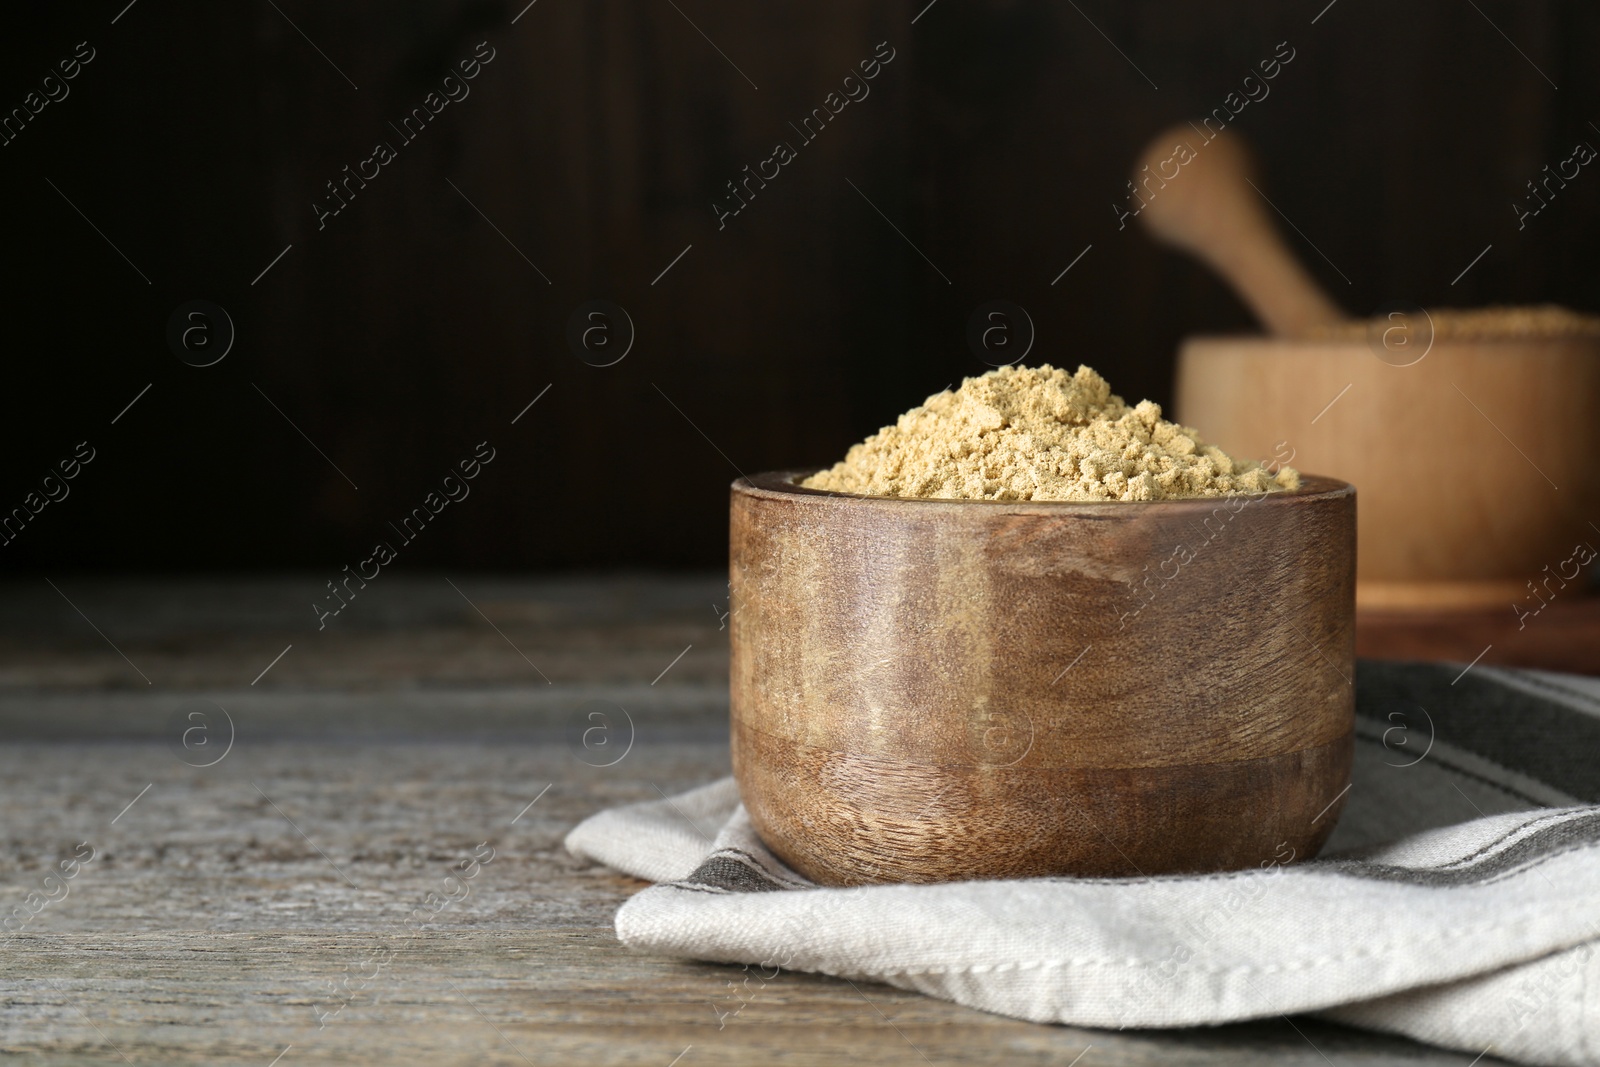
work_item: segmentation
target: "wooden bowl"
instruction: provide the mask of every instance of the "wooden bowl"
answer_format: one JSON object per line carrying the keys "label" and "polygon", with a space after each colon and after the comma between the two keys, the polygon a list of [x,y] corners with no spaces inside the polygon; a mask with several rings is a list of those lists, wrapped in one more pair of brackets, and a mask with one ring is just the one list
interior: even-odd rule
{"label": "wooden bowl", "polygon": [[1527,588],[1566,561],[1579,541],[1597,542],[1588,520],[1600,519],[1600,425],[1600,340],[1585,338],[1467,340],[1438,337],[1417,363],[1378,358],[1382,349],[1361,341],[1301,341],[1256,337],[1197,337],[1185,341],[1178,360],[1176,417],[1231,454],[1255,458],[1292,455],[1291,466],[1329,471],[1360,489],[1358,600],[1363,608],[1539,605]]}
{"label": "wooden bowl", "polygon": [[800,473],[772,473],[734,482],[731,509],[732,764],[745,806],[762,839],[792,868],[825,885],[1058,875],[1111,876],[1226,870],[1288,862],[1315,854],[1339,815],[1353,754],[1355,494],[1345,482],[1310,476],[1297,492],[1181,501],[1098,503],[924,500],[835,494],[799,488]]}

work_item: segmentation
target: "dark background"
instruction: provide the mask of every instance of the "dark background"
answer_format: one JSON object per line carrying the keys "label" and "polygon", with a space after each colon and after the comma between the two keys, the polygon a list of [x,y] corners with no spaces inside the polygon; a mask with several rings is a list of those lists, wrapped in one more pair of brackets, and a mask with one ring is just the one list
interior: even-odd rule
{"label": "dark background", "polygon": [[[483,439],[497,452],[471,491],[401,552],[400,565],[500,568],[716,566],[725,558],[727,482],[742,471],[822,464],[930,393],[987,368],[965,346],[967,316],[995,297],[1025,306],[1039,334],[1029,361],[1095,365],[1123,395],[1169,401],[1173,351],[1185,333],[1253,328],[1244,307],[1202,268],[1115,224],[1130,161],[1159,128],[1212,109],[1285,40],[1298,54],[1234,125],[1257,145],[1271,198],[1305,234],[1288,237],[1316,277],[1353,313],[1398,300],[1440,305],[1550,301],[1600,311],[1600,177],[1587,168],[1521,233],[1512,206],[1541,168],[1600,138],[1600,13],[1593,5],[1509,0],[1080,3],[861,0],[778,6],[688,0],[342,3],[112,1],[13,14],[0,50],[0,109],[12,109],[81,40],[98,55],[1,155],[7,274],[0,296],[8,342],[0,424],[0,512],[18,505],[50,467],[87,439],[98,458],[0,554],[2,568],[240,569],[354,563]],[[449,70],[487,39],[498,55],[454,102],[321,232],[310,206]],[[883,40],[897,52],[870,87],[719,233],[711,204],[746,163],[753,165]],[[597,297],[625,306],[638,333],[626,360],[602,369],[580,362],[563,338],[573,308]],[[193,298],[222,304],[238,328],[232,352],[207,369],[180,363],[164,340],[169,315]]]}

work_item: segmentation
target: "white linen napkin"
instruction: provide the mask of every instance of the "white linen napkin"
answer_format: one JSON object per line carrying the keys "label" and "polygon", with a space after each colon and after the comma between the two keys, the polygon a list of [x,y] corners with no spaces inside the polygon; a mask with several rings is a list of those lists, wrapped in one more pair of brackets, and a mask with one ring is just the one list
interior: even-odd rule
{"label": "white linen napkin", "polygon": [[748,821],[731,777],[671,798],[597,813],[565,839],[570,851],[654,883],[621,906],[615,924],[624,944],[663,954],[873,980],[1029,1021],[1101,1027],[1185,1027],[1307,1012],[1452,1048],[1539,1064],[1600,1065],[1600,679],[1522,671],[1362,662],[1358,669],[1357,761],[1345,814],[1321,858],[1213,875],[1104,879],[1045,878],[843,888],[820,888],[787,867],[763,845]]}

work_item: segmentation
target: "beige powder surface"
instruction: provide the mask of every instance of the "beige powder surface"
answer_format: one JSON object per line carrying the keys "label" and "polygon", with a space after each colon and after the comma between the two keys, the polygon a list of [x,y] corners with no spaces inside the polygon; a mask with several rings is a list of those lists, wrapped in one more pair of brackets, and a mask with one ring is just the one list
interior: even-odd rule
{"label": "beige powder surface", "polygon": [[1075,374],[1045,364],[1037,367],[1006,367],[963,381],[957,389],[940,392],[853,448],[842,462],[803,481],[803,487],[867,495],[931,498],[1056,501],[1145,501],[1296,489],[1300,475],[1290,467],[1272,471],[1255,462],[1235,460],[1216,447],[1204,443],[1193,430],[1162,419],[1160,407],[1148,399],[1129,407],[1092,368],[1080,365]]}

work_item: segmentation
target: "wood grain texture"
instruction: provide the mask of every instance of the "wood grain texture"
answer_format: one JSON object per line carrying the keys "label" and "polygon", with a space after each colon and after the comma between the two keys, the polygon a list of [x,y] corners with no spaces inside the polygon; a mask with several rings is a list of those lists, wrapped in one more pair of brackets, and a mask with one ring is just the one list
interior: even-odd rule
{"label": "wood grain texture", "polygon": [[[88,836],[103,852],[81,872],[68,899],[52,906],[8,946],[0,989],[0,1048],[15,1062],[34,1065],[251,1063],[264,1067],[291,1044],[279,1067],[295,1064],[618,1064],[665,1067],[692,1045],[678,1065],[751,1063],[982,1064],[1067,1064],[1087,1047],[1099,1064],[1284,1064],[1325,1067],[1324,1053],[1342,1064],[1466,1064],[1471,1059],[1305,1019],[1171,1033],[1100,1032],[1019,1022],[880,986],[788,972],[762,983],[740,968],[638,954],[618,945],[610,924],[616,907],[643,884],[575,860],[559,844],[571,824],[601,807],[655,797],[726,772],[727,747],[711,743],[642,747],[611,775],[567,763],[528,743],[448,745],[257,743],[205,774],[176,765],[158,745],[10,745],[0,756],[7,784],[4,898],[20,900],[60,849]],[[486,838],[498,851],[461,901],[416,935],[390,925],[433,893],[456,860]],[[322,1027],[316,1013],[340,1007],[327,989],[383,950],[394,950],[390,963]],[[154,787],[113,827],[105,822],[154,777]],[[254,782],[310,837],[303,837],[255,791]],[[556,784],[513,826],[510,819],[552,780]]]}
{"label": "wood grain texture", "polygon": [[[551,687],[439,577],[402,577],[372,593],[381,609],[342,618],[349,632],[308,635],[300,614],[303,577],[266,581],[63,580],[74,600],[156,683],[150,688],[43,582],[0,586],[0,896],[8,915],[55,860],[86,839],[100,851],[59,900],[0,949],[0,1055],[31,1067],[125,1064],[330,1064],[568,1065],[827,1064],[1063,1064],[1102,1065],[1465,1067],[1472,1058],[1303,1018],[1168,1033],[1095,1031],[1026,1024],[886,987],[786,972],[765,983],[736,968],[636,954],[615,941],[612,914],[642,884],[572,858],[559,843],[574,822],[604,807],[656,797],[727,774],[726,687],[702,685],[703,671],[726,679],[727,643],[705,601],[725,594],[724,578],[460,582],[513,642],[543,666],[547,648],[565,641]],[[296,647],[255,687],[257,704],[231,753],[213,768],[195,768],[174,757],[173,734],[129,701],[214,696],[232,710],[262,666],[291,640]],[[637,681],[638,744],[609,770],[580,763],[584,700],[615,698],[619,683]],[[417,932],[392,928],[441,884],[459,858],[487,840],[497,851],[462,899]],[[388,948],[394,957],[322,1027],[315,1012],[338,1007],[328,988]],[[458,673],[464,655],[488,675],[481,687]],[[652,688],[648,683],[692,640],[694,648]],[[102,649],[138,687],[123,685]]]}
{"label": "wood grain texture", "polygon": [[1194,338],[1185,343],[1179,359],[1177,417],[1235,456],[1271,456],[1287,441],[1296,467],[1327,472],[1355,484],[1360,493],[1358,601],[1373,607],[1510,603],[1528,597],[1528,587],[1567,559],[1578,542],[1600,543],[1592,522],[1600,512],[1600,421],[1595,418],[1595,398],[1600,395],[1600,341],[1590,338],[1476,341],[1429,337],[1425,320],[1410,316],[1415,355],[1386,350],[1380,341],[1295,341],[1249,338]]}
{"label": "wood grain texture", "polygon": [[[356,562],[473,444],[488,437],[503,458],[407,552],[405,567],[721,566],[726,482],[737,472],[824,462],[959,376],[985,370],[963,337],[974,308],[999,297],[1025,306],[1039,331],[1030,359],[1091,363],[1127,397],[1170,402],[1173,355],[1186,334],[1251,329],[1250,313],[1206,267],[1116,223],[1129,164],[1156,130],[1211,110],[1286,39],[1299,55],[1235,123],[1256,145],[1271,198],[1303,233],[1288,239],[1311,273],[1356,314],[1400,298],[1423,304],[1554,301],[1600,311],[1600,180],[1576,179],[1522,232],[1511,208],[1534,178],[1594,132],[1600,10],[1554,0],[1413,5],[1397,20],[1382,5],[1344,0],[1327,12],[1260,0],[1191,8],[1160,0],[1097,5],[985,0],[958,5],[897,0],[778,7],[706,3],[652,4],[535,4],[491,0],[279,3],[213,4],[86,11],[76,5],[30,5],[0,46],[16,104],[37,77],[87,37],[101,55],[6,153],[0,175],[20,264],[0,296],[15,347],[71,356],[15,360],[0,426],[0,499],[12,509],[73,443],[88,436],[102,453],[70,498],[0,555],[1,567],[237,568]],[[883,39],[901,55],[746,211],[720,232],[709,204]],[[500,53],[471,90],[321,231],[309,205],[483,39]],[[162,336],[173,308],[198,296],[226,306],[240,330],[234,354],[202,372],[176,362]],[[596,297],[618,301],[636,320],[640,344],[616,367],[589,368],[567,351],[562,330],[575,305]],[[253,381],[361,488],[356,493],[250,385]],[[43,179],[47,177],[155,283],[149,287]],[[646,454],[654,472],[620,494],[601,473],[635,469]],[[761,87],[756,92],[695,29],[696,25]],[[107,424],[148,383],[154,387],[113,429]],[[514,426],[508,422],[550,382],[552,391]],[[649,283],[691,242],[695,247],[654,287]]]}
{"label": "wood grain texture", "polygon": [[1314,854],[1329,832],[1348,778],[1352,739],[1354,493],[1343,483],[1309,477],[1298,493],[1208,500],[1094,504],[903,500],[821,493],[794,487],[786,474],[736,481],[731,508],[733,766],[753,822],[774,850],[806,875],[829,884],[1045,874],[1124,874],[1236,868],[1269,861],[1282,842],[1302,857]]}

